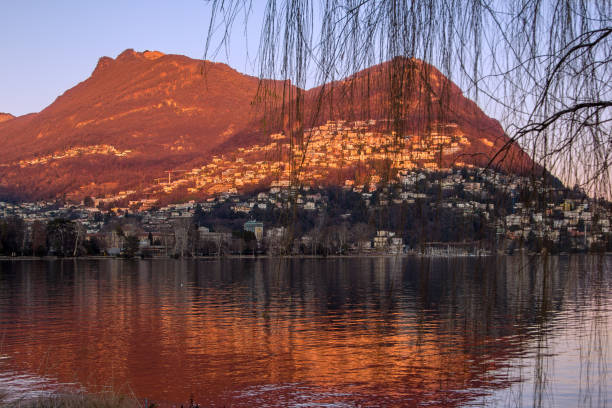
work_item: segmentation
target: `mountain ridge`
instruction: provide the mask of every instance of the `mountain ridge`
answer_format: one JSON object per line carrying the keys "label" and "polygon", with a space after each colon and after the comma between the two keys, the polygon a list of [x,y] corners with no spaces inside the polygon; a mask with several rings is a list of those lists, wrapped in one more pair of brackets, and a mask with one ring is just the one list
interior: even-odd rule
{"label": "mountain ridge", "polygon": [[2,112],[0,112],[0,123],[10,120],[15,118],[15,116],[11,114]]}
{"label": "mountain ridge", "polygon": [[[268,143],[271,133],[292,134],[280,112],[290,112],[298,92],[303,95],[305,125],[319,127],[334,118],[351,121],[377,120],[381,123],[395,103],[386,100],[389,84],[385,77],[386,68],[392,64],[405,64],[408,72],[431,76],[432,89],[425,89],[423,78],[409,77],[398,86],[406,92],[401,99],[408,106],[400,112],[402,130],[415,135],[432,133],[431,123],[443,126],[453,124],[471,140],[460,153],[471,158],[463,162],[480,166],[486,165],[492,151],[501,148],[508,140],[498,122],[486,116],[475,103],[464,97],[460,89],[431,65],[413,60],[389,61],[359,72],[344,80],[307,90],[300,90],[286,81],[264,80],[242,74],[225,64],[191,59],[185,56],[127,49],[115,58],[101,57],[90,77],[66,91],[41,112],[0,121],[0,142],[6,148],[0,157],[0,196],[22,199],[34,199],[64,196],[78,200],[87,195],[112,195],[127,190],[144,193],[170,170],[184,170],[207,165],[217,155],[235,155],[237,148]],[[503,169],[513,172],[525,171],[535,165],[519,147],[510,147],[515,159],[499,164]],[[274,108],[264,115],[262,106],[254,102],[263,90],[275,92]],[[366,77],[375,78],[376,88],[370,93],[364,94]],[[447,166],[458,161],[458,154],[446,154],[440,163]],[[346,94],[357,99],[362,106],[348,104]]]}

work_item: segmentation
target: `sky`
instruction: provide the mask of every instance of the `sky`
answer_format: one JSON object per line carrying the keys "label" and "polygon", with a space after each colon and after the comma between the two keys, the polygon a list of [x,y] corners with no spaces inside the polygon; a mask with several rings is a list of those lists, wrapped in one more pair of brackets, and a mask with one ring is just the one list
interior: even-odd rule
{"label": "sky", "polygon": [[[0,112],[7,112],[17,116],[42,110],[63,93],[91,75],[100,57],[107,56],[114,58],[126,49],[131,48],[137,51],[152,50],[188,56],[192,58],[203,58],[212,5],[208,0],[108,0],[101,1],[81,0],[4,0],[0,7],[0,50],[2,57],[0,67]],[[213,55],[209,54],[207,59],[226,63],[240,72],[258,76],[259,70],[255,60],[260,37],[264,0],[255,0],[245,31],[243,14],[236,18],[229,47]],[[316,85],[313,78],[307,78],[307,87]],[[216,46],[221,42],[217,35],[212,41]],[[489,114],[496,115],[485,107]]]}
{"label": "sky", "polygon": [[[211,6],[204,0],[150,0],[144,1],[108,0],[100,1],[78,0],[4,0],[0,6],[0,52],[2,56],[0,66],[0,112],[6,112],[17,116],[42,110],[68,89],[88,78],[93,71],[99,58],[103,56],[115,57],[126,49],[132,48],[137,51],[156,50],[166,53],[180,54],[195,58],[203,58]],[[257,70],[247,50],[255,50],[259,39],[259,28],[251,23],[246,36],[237,34],[228,50],[215,55],[215,60],[225,62],[243,73],[256,74]]]}

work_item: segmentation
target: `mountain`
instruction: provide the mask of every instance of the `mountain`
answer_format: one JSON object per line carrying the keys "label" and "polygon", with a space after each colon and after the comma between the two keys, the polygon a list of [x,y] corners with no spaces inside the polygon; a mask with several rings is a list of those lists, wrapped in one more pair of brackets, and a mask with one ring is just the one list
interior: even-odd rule
{"label": "mountain", "polygon": [[0,123],[3,122],[7,121],[14,118],[14,116],[8,113],[4,113],[0,112]]}
{"label": "mountain", "polygon": [[[460,88],[434,67],[419,60],[399,57],[392,60],[363,70],[348,78],[305,91],[302,96],[304,109],[305,127],[322,125],[329,120],[363,121],[376,120],[378,131],[396,131],[408,139],[419,136],[431,147],[433,139],[450,126],[456,128],[455,135],[465,136],[469,143],[462,144],[461,150],[446,149],[439,163],[446,167],[458,162],[483,167],[489,165],[506,172],[523,174],[536,170],[541,170],[517,144],[511,142],[498,121],[489,117],[472,101],[464,96]],[[253,124],[224,144],[228,147],[239,142],[245,145],[265,142],[269,135]],[[268,131],[282,131],[289,133],[287,127],[278,124],[276,128],[268,126]],[[279,111],[292,112],[294,102],[288,102]],[[283,117],[278,112],[271,117]]]}
{"label": "mountain", "polygon": [[[342,135],[353,135],[355,145],[366,132],[378,144],[401,124],[403,153],[420,148],[424,153],[407,160],[417,166],[433,164],[426,151],[440,147],[439,164],[446,166],[452,163],[485,165],[508,140],[498,122],[488,117],[451,82],[432,66],[416,60],[398,59],[366,69],[346,79],[308,90],[301,90],[286,82],[266,81],[262,84],[258,78],[242,74],[224,64],[198,60],[152,51],[138,52],[128,49],[115,58],[102,57],[90,77],[67,91],[41,112],[8,119],[0,123],[0,196],[21,199],[36,199],[63,196],[77,201],[88,195],[124,198],[156,197],[171,194],[173,199],[212,194],[228,188],[246,189],[287,175],[288,120],[297,100],[301,101],[311,132],[300,136],[299,144],[316,135],[318,146]],[[340,174],[338,182],[358,171],[362,180],[371,180],[370,168],[347,159],[346,165],[306,173],[318,174],[314,181],[336,182],[332,174]],[[528,156],[514,144],[508,151],[512,159],[497,163],[505,171],[522,172],[534,166]],[[397,72],[408,72],[399,82],[388,75],[390,64],[403,64]],[[370,148],[370,153],[361,152],[360,161],[382,157]],[[445,143],[427,147],[432,138],[448,137]],[[401,89],[399,97],[389,101],[390,89]],[[341,126],[327,125],[330,119],[348,121]],[[323,160],[299,161],[321,168]],[[337,139],[338,149],[344,149],[347,139]],[[385,119],[393,111],[398,120],[392,123]],[[255,102],[267,94],[266,104]],[[236,168],[235,163],[243,163],[249,168]],[[362,128],[357,133],[351,124]],[[389,149],[382,141],[379,148]]]}

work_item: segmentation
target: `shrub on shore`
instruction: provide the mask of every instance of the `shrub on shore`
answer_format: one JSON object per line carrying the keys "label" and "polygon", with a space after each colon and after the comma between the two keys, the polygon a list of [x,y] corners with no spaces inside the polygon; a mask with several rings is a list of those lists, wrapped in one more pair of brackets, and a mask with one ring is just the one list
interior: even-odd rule
{"label": "shrub on shore", "polygon": [[0,408],[79,408],[83,407],[88,408],[140,408],[141,404],[134,398],[109,393],[91,394],[77,393],[79,394],[69,394],[52,396],[26,400],[20,400],[9,402],[5,402],[0,394]]}

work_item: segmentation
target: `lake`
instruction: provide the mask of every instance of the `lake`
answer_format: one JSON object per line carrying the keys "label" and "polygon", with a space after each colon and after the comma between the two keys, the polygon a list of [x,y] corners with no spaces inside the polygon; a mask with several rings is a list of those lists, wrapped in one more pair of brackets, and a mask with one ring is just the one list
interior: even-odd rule
{"label": "lake", "polygon": [[515,256],[479,258],[392,258],[169,260],[109,260],[0,261],[0,388],[12,398],[36,396],[63,390],[114,390],[166,405],[186,403],[190,397],[206,406],[384,407],[391,406],[537,406],[600,407],[612,405],[609,374],[612,358],[612,256],[531,257]]}

